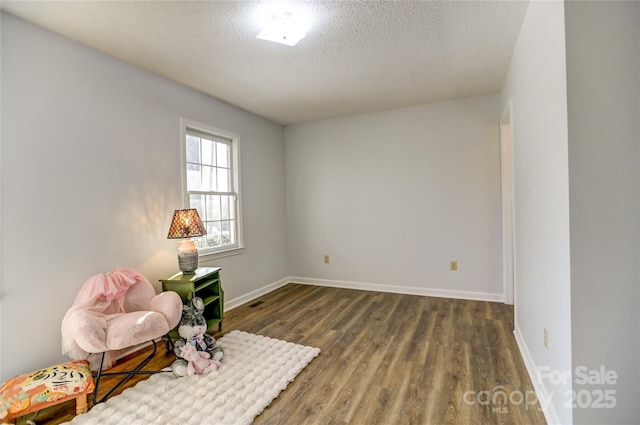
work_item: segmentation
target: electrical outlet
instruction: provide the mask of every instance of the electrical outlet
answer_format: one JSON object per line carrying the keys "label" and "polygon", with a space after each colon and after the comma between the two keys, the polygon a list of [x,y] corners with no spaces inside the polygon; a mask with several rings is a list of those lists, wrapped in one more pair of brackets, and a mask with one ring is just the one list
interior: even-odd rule
{"label": "electrical outlet", "polygon": [[450,261],[450,270],[453,271],[457,271],[458,269],[458,265],[457,261],[453,260],[454,261]]}
{"label": "electrical outlet", "polygon": [[330,263],[330,256],[328,255],[324,255],[324,263],[326,264]]}
{"label": "electrical outlet", "polygon": [[544,331],[544,345],[547,350],[548,350],[548,330],[545,326]]}

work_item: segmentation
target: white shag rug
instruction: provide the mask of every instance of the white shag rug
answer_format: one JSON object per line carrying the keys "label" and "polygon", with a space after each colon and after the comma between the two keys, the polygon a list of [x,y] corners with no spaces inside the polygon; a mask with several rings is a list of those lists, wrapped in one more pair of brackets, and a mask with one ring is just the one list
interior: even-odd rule
{"label": "white shag rug", "polygon": [[206,375],[196,375],[188,377],[178,377],[172,373],[156,374],[102,403],[95,406],[85,414],[79,415],[67,424],[78,425],[230,425],[251,424],[256,416],[260,414],[319,353],[320,349],[239,331],[232,331],[217,341],[226,351],[219,370]]}

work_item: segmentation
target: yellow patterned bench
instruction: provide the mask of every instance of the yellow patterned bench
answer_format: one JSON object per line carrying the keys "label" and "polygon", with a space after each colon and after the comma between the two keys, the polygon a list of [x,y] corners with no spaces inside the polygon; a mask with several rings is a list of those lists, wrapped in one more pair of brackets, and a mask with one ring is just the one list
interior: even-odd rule
{"label": "yellow patterned bench", "polygon": [[75,398],[76,402],[76,414],[86,413],[87,409],[87,395],[93,393],[94,385],[88,361],[80,360],[56,365],[48,368],[25,374],[12,378],[3,383],[0,389],[0,422],[5,423],[12,423],[16,418]]}

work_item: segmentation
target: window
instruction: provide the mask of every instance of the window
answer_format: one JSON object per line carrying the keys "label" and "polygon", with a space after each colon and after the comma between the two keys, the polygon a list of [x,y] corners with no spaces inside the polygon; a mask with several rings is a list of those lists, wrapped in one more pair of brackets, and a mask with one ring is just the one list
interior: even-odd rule
{"label": "window", "polygon": [[185,188],[186,203],[191,208],[196,208],[207,231],[207,235],[194,239],[202,255],[232,250],[242,248],[240,211],[238,149],[239,140],[237,136],[215,129],[183,120],[183,140]]}

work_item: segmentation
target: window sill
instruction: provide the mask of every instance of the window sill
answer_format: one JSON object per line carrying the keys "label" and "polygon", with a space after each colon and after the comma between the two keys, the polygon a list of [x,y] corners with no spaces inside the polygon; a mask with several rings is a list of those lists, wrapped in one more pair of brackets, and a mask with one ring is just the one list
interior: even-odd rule
{"label": "window sill", "polygon": [[242,254],[244,247],[237,247],[239,248],[234,248],[222,251],[208,252],[199,253],[199,259],[203,261],[207,261],[237,255]]}

